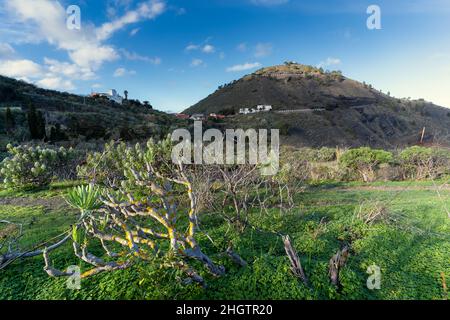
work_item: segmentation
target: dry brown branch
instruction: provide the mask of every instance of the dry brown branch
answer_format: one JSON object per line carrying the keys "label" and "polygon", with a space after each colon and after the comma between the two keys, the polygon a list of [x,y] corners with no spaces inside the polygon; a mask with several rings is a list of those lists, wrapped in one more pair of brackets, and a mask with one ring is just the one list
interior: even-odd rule
{"label": "dry brown branch", "polygon": [[245,267],[247,266],[247,262],[243,259],[238,254],[233,251],[231,247],[228,247],[226,251],[226,253],[230,258],[233,262],[241,266],[241,267]]}
{"label": "dry brown branch", "polygon": [[373,223],[386,220],[388,218],[389,212],[386,206],[382,203],[378,201],[373,202],[365,202],[361,203],[355,215],[357,219],[359,219],[365,223],[365,224],[372,225]]}
{"label": "dry brown branch", "polygon": [[309,281],[305,274],[301,264],[301,262],[296,252],[293,248],[290,239],[291,238],[287,235],[288,236],[283,236],[283,240],[286,253],[290,261],[291,265],[291,269],[294,275],[302,280],[305,285],[309,286]]}
{"label": "dry brown branch", "polygon": [[336,287],[340,285],[340,271],[342,267],[344,267],[348,259],[349,255],[349,248],[346,244],[341,251],[340,249],[330,260],[329,263],[329,274],[331,282]]}
{"label": "dry brown branch", "polygon": [[[54,250],[60,247],[64,244],[70,239],[70,235],[67,235],[59,241],[53,244],[48,246],[44,249],[37,249],[47,245],[56,238],[59,238],[61,235],[60,235],[44,243],[36,245],[32,250],[28,251],[12,251],[0,256],[0,270],[5,268],[13,262],[19,259],[29,258],[41,255],[46,251],[49,252]],[[67,234],[67,232],[61,234],[63,235]]]}

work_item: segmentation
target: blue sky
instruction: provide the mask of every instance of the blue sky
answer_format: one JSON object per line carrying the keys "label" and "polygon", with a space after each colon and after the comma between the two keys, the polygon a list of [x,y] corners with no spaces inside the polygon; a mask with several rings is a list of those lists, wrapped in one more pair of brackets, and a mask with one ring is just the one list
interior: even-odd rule
{"label": "blue sky", "polygon": [[[280,64],[287,60],[343,71],[348,77],[367,82],[398,97],[422,98],[450,108],[450,0],[314,0],[112,0],[80,1],[24,0],[0,0],[0,74],[26,80],[43,87],[82,94],[114,88],[121,92],[128,90],[131,98],[150,101],[156,108],[166,111],[181,111],[213,92],[218,86],[236,79],[261,67]],[[367,7],[376,3],[381,9],[382,30],[370,30],[366,27]],[[81,30],[69,30],[66,26],[66,7],[77,4],[81,9]]]}

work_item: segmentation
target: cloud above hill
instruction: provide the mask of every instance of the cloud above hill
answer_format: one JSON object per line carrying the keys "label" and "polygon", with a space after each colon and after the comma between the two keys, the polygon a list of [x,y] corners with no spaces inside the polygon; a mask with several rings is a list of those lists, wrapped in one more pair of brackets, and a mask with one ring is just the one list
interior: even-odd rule
{"label": "cloud above hill", "polygon": [[[77,80],[87,80],[95,78],[95,72],[105,63],[119,59],[122,55],[115,47],[105,42],[117,32],[132,24],[147,20],[152,20],[164,13],[167,4],[162,0],[149,0],[138,3],[134,9],[129,9],[119,16],[113,17],[111,21],[106,22],[98,27],[91,23],[83,21],[81,30],[71,30],[66,27],[66,10],[59,1],[35,0],[5,0],[5,9],[8,24],[18,30],[26,30],[24,34],[15,39],[18,43],[40,43],[45,42],[59,50],[66,52],[70,62],[66,61],[48,60],[38,68],[46,70],[40,73],[43,77],[40,82],[45,85],[57,88],[58,79],[62,79],[60,82],[65,89],[73,86],[68,85],[67,81]],[[21,59],[11,59],[12,49],[9,44],[1,44],[0,49],[0,59],[8,52],[10,60],[0,60],[0,70],[3,74],[28,79],[37,77],[38,62],[29,61]],[[156,64],[160,63],[161,59],[149,60]],[[17,70],[9,69],[14,66],[20,66]]]}
{"label": "cloud above hill", "polygon": [[341,60],[338,58],[329,57],[325,60],[320,62],[317,67],[320,68],[325,68],[339,65],[341,64]]}
{"label": "cloud above hill", "polygon": [[262,66],[261,63],[257,62],[251,63],[247,63],[235,65],[227,68],[226,71],[229,72],[239,72],[249,70],[256,68],[258,68]]}

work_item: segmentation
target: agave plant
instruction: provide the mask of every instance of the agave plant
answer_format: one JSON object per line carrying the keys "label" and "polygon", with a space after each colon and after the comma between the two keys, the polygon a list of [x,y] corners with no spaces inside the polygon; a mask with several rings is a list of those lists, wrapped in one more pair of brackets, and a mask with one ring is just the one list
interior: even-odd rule
{"label": "agave plant", "polygon": [[79,186],[74,188],[69,192],[65,198],[68,204],[80,210],[83,214],[100,208],[102,204],[100,197],[101,193],[99,188],[94,186],[93,183],[85,186]]}

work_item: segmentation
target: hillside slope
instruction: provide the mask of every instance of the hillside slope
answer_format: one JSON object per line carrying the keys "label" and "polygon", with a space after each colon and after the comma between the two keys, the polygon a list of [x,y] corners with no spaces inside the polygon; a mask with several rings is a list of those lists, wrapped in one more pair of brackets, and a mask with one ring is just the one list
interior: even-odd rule
{"label": "hillside slope", "polygon": [[[227,119],[224,126],[246,128],[277,128],[281,130],[285,142],[298,146],[357,146],[366,145],[389,148],[414,144],[419,141],[422,128],[426,128],[425,142],[450,145],[450,110],[424,101],[412,101],[404,99],[396,99],[373,88],[369,85],[346,78],[340,72],[327,72],[313,67],[296,64],[286,64],[267,68],[264,68],[220,88],[215,92],[185,111],[189,114],[196,113],[214,113],[235,114]],[[273,106],[274,112],[260,114],[238,115],[239,108],[252,107],[260,104],[268,104]]]}
{"label": "hillside slope", "polygon": [[0,76],[0,134],[5,134],[5,114],[7,106],[11,109],[14,117],[15,126],[7,140],[20,142],[29,139],[28,127],[26,114],[32,105],[44,115],[46,126],[47,138],[49,138],[52,128],[58,127],[60,139],[67,140],[116,139],[131,140],[148,138],[153,136],[160,137],[170,132],[170,126],[176,122],[173,117],[145,106],[138,101],[134,100],[125,101],[123,105],[113,103],[105,99],[86,97],[39,88],[31,84]]}

